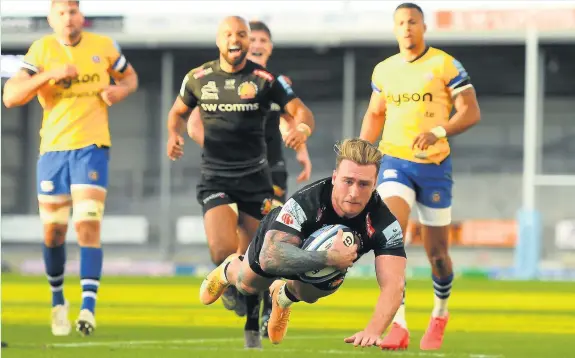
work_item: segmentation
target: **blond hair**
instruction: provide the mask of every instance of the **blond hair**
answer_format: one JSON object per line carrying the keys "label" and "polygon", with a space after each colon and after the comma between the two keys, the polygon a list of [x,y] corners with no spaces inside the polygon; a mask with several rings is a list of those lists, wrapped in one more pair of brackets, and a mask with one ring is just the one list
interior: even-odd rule
{"label": "blond hair", "polygon": [[351,161],[359,165],[376,165],[376,172],[379,172],[382,154],[376,147],[369,142],[358,138],[353,138],[351,139],[345,139],[343,142],[335,144],[334,149],[337,155],[336,162],[336,170],[342,161],[346,159]]}

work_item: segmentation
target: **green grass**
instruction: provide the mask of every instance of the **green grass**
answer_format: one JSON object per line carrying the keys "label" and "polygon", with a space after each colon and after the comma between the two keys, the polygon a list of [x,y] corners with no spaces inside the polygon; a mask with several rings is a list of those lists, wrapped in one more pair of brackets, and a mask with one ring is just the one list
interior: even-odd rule
{"label": "green grass", "polygon": [[[2,357],[65,357],[130,357],[145,358],[168,357],[291,357],[306,358],[342,356],[455,357],[482,358],[511,357],[573,357],[572,340],[575,334],[575,285],[568,283],[546,282],[519,282],[456,280],[450,304],[451,318],[442,350],[438,352],[419,351],[419,341],[427,325],[433,300],[430,281],[408,281],[407,317],[411,332],[411,344],[409,350],[402,352],[383,352],[375,348],[355,348],[343,343],[343,338],[362,329],[370,317],[378,293],[376,284],[373,280],[348,279],[338,293],[311,305],[301,303],[294,305],[288,336],[281,345],[273,346],[264,342],[264,351],[247,351],[243,349],[243,319],[224,309],[220,303],[207,307],[200,304],[197,297],[200,280],[191,278],[105,278],[100,289],[97,313],[98,325],[95,336],[84,338],[74,334],[68,337],[54,337],[50,335],[49,320],[50,293],[44,278],[2,275],[2,337],[10,346],[2,351]],[[80,303],[80,286],[77,277],[66,280],[65,293],[72,306],[71,315],[77,314]]]}

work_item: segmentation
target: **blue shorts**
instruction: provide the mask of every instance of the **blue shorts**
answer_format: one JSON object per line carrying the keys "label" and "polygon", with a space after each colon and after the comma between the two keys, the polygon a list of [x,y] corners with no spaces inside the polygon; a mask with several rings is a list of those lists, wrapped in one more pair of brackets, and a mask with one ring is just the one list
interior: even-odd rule
{"label": "blue shorts", "polygon": [[[452,189],[453,185],[452,174],[452,166],[451,157],[447,157],[440,165],[417,163],[389,156],[390,155],[384,155],[381,162],[380,170],[378,176],[378,188],[381,183],[392,182],[396,182],[404,185],[412,189],[415,194],[415,201],[427,207],[435,209],[451,208],[452,200]],[[411,205],[414,203],[407,203]]]}
{"label": "blue shorts", "polygon": [[108,176],[109,148],[92,145],[80,149],[65,151],[46,152],[39,157],[37,164],[37,191],[39,195],[60,195],[71,194],[71,186],[76,185],[84,185],[100,187],[106,189],[108,185]]}

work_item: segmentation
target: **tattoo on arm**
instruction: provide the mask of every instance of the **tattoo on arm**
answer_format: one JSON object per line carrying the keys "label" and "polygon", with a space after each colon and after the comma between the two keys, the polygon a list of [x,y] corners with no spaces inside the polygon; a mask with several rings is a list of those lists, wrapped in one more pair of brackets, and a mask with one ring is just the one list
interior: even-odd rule
{"label": "tattoo on arm", "polygon": [[301,239],[297,236],[276,230],[269,230],[266,235],[260,256],[260,263],[265,271],[270,274],[279,276],[300,274],[309,271],[322,269],[327,266],[327,251],[307,251],[299,248],[298,245],[301,244]]}

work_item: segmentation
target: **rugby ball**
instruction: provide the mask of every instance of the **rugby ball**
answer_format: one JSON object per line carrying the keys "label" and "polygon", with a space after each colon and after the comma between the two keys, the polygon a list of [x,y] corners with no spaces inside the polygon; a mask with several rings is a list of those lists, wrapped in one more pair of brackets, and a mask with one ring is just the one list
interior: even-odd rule
{"label": "rugby ball", "polygon": [[[311,234],[304,243],[301,249],[308,251],[327,251],[333,244],[339,229],[343,230],[343,241],[346,246],[352,246],[355,242],[355,237],[350,228],[340,224],[325,226]],[[338,269],[331,267],[326,267],[319,270],[309,271],[299,275],[300,280],[307,283],[322,283],[330,280],[342,273]]]}

